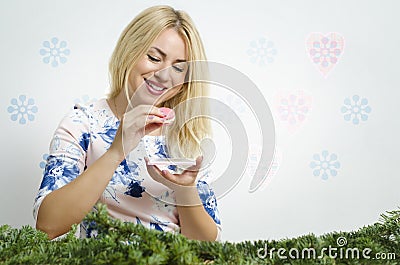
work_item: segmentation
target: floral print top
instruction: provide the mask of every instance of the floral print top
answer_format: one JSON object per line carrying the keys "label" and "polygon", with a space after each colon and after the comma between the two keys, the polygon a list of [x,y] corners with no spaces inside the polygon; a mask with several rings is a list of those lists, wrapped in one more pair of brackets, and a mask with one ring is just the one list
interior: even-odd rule
{"label": "floral print top", "polygon": [[[174,192],[162,184],[153,180],[147,172],[144,157],[168,157],[165,142],[165,136],[144,136],[136,147],[117,168],[111,180],[98,201],[106,204],[110,216],[126,221],[143,225],[151,229],[175,232],[180,232],[178,212],[174,203]],[[87,106],[76,105],[72,111],[63,118],[55,132],[52,140],[42,181],[37,195],[34,202],[33,212],[35,220],[40,206],[45,196],[55,190],[60,188],[73,180],[105,153],[113,141],[120,122],[115,116],[108,105],[106,99],[101,99]],[[197,188],[204,207],[206,211],[216,223],[218,230],[217,240],[220,240],[221,232],[221,226],[215,194],[209,185],[210,172],[201,170],[197,183]],[[80,237],[89,237],[96,233],[95,226],[82,222],[78,232]],[[168,166],[168,168],[159,168],[177,172],[175,166]]]}

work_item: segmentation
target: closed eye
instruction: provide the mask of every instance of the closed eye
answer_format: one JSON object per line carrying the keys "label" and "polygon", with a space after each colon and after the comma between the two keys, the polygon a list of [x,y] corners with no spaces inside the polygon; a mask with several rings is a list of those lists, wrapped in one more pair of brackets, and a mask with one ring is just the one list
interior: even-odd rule
{"label": "closed eye", "polygon": [[176,70],[174,71],[180,72],[180,73],[184,71],[184,69],[182,67],[174,65],[173,68]]}
{"label": "closed eye", "polygon": [[185,71],[185,64],[183,63],[178,63],[173,65],[174,70],[180,73]]}
{"label": "closed eye", "polygon": [[160,62],[161,60],[148,54],[147,57],[148,55],[148,59],[154,62]]}

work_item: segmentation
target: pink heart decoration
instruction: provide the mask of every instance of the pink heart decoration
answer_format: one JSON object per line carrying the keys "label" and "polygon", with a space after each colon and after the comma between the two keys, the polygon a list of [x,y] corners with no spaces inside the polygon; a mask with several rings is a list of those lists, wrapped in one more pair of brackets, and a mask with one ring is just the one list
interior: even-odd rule
{"label": "pink heart decoration", "polygon": [[344,38],[339,33],[333,32],[323,35],[322,33],[314,32],[309,35],[306,41],[306,50],[312,61],[317,67],[320,72],[326,78],[328,74],[334,67],[343,53],[344,49]]}

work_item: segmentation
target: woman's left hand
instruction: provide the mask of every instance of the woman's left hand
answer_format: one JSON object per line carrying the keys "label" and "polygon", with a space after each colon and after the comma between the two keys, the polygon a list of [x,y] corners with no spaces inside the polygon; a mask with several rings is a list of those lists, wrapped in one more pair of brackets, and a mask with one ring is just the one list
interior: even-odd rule
{"label": "woman's left hand", "polygon": [[188,187],[192,187],[196,186],[196,178],[199,171],[201,167],[202,160],[203,160],[202,156],[198,156],[196,160],[196,164],[186,169],[180,174],[172,174],[167,170],[161,170],[156,166],[152,165],[148,165],[149,160],[146,156],[145,158],[148,174],[156,181],[163,184],[172,190],[177,191],[183,188]]}

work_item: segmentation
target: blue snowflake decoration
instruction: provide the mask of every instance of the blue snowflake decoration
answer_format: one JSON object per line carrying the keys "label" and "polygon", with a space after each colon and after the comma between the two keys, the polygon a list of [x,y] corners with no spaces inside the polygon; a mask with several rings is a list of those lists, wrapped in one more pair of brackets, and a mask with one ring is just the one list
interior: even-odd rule
{"label": "blue snowflake decoration", "polygon": [[329,151],[323,150],[321,156],[318,154],[314,154],[313,157],[314,161],[310,162],[310,166],[313,170],[313,175],[315,176],[319,176],[323,179],[326,180],[328,179],[329,175],[334,176],[338,175],[336,170],[340,168],[340,164],[337,160],[337,155],[333,153],[329,155]]}
{"label": "blue snowflake decoration", "polygon": [[90,96],[86,94],[84,95],[80,98],[76,98],[74,101],[75,104],[84,105],[89,105],[87,104],[92,103],[98,100],[95,98],[90,98]]}
{"label": "blue snowflake decoration", "polygon": [[47,159],[49,155],[49,154],[46,153],[42,155],[42,160],[39,164],[39,167],[44,170],[47,163]]}
{"label": "blue snowflake decoration", "polygon": [[67,61],[67,57],[70,53],[70,50],[65,47],[67,47],[67,43],[68,42],[64,41],[59,42],[58,38],[54,37],[49,41],[44,41],[43,44],[43,48],[40,49],[40,55],[43,56],[43,62],[47,64],[51,64],[53,68],[54,67],[58,67],[59,63],[65,64]]}
{"label": "blue snowflake decoration", "polygon": [[372,110],[370,106],[368,106],[368,101],[365,97],[360,100],[360,98],[357,94],[352,97],[352,102],[349,97],[344,100],[344,106],[342,106],[341,111],[344,115],[344,119],[349,122],[351,119],[353,124],[356,125],[360,123],[360,119],[362,121],[367,121],[368,117],[368,114],[372,112],[370,111]]}
{"label": "blue snowflake decoration", "polygon": [[26,95],[20,95],[18,99],[15,98],[11,99],[11,104],[7,109],[8,111],[11,115],[11,121],[15,121],[19,119],[19,123],[22,124],[26,124],[28,119],[29,121],[33,121],[35,116],[34,113],[37,113],[38,109],[35,105],[34,99],[30,97],[27,101]]}
{"label": "blue snowflake decoration", "polygon": [[267,62],[268,63],[272,63],[274,61],[274,57],[277,53],[277,51],[274,46],[274,44],[272,41],[268,41],[264,38],[261,38],[257,41],[252,41],[250,44],[251,47],[247,50],[247,53],[250,57],[250,61],[255,64],[259,63],[257,64],[260,66],[265,66]]}

